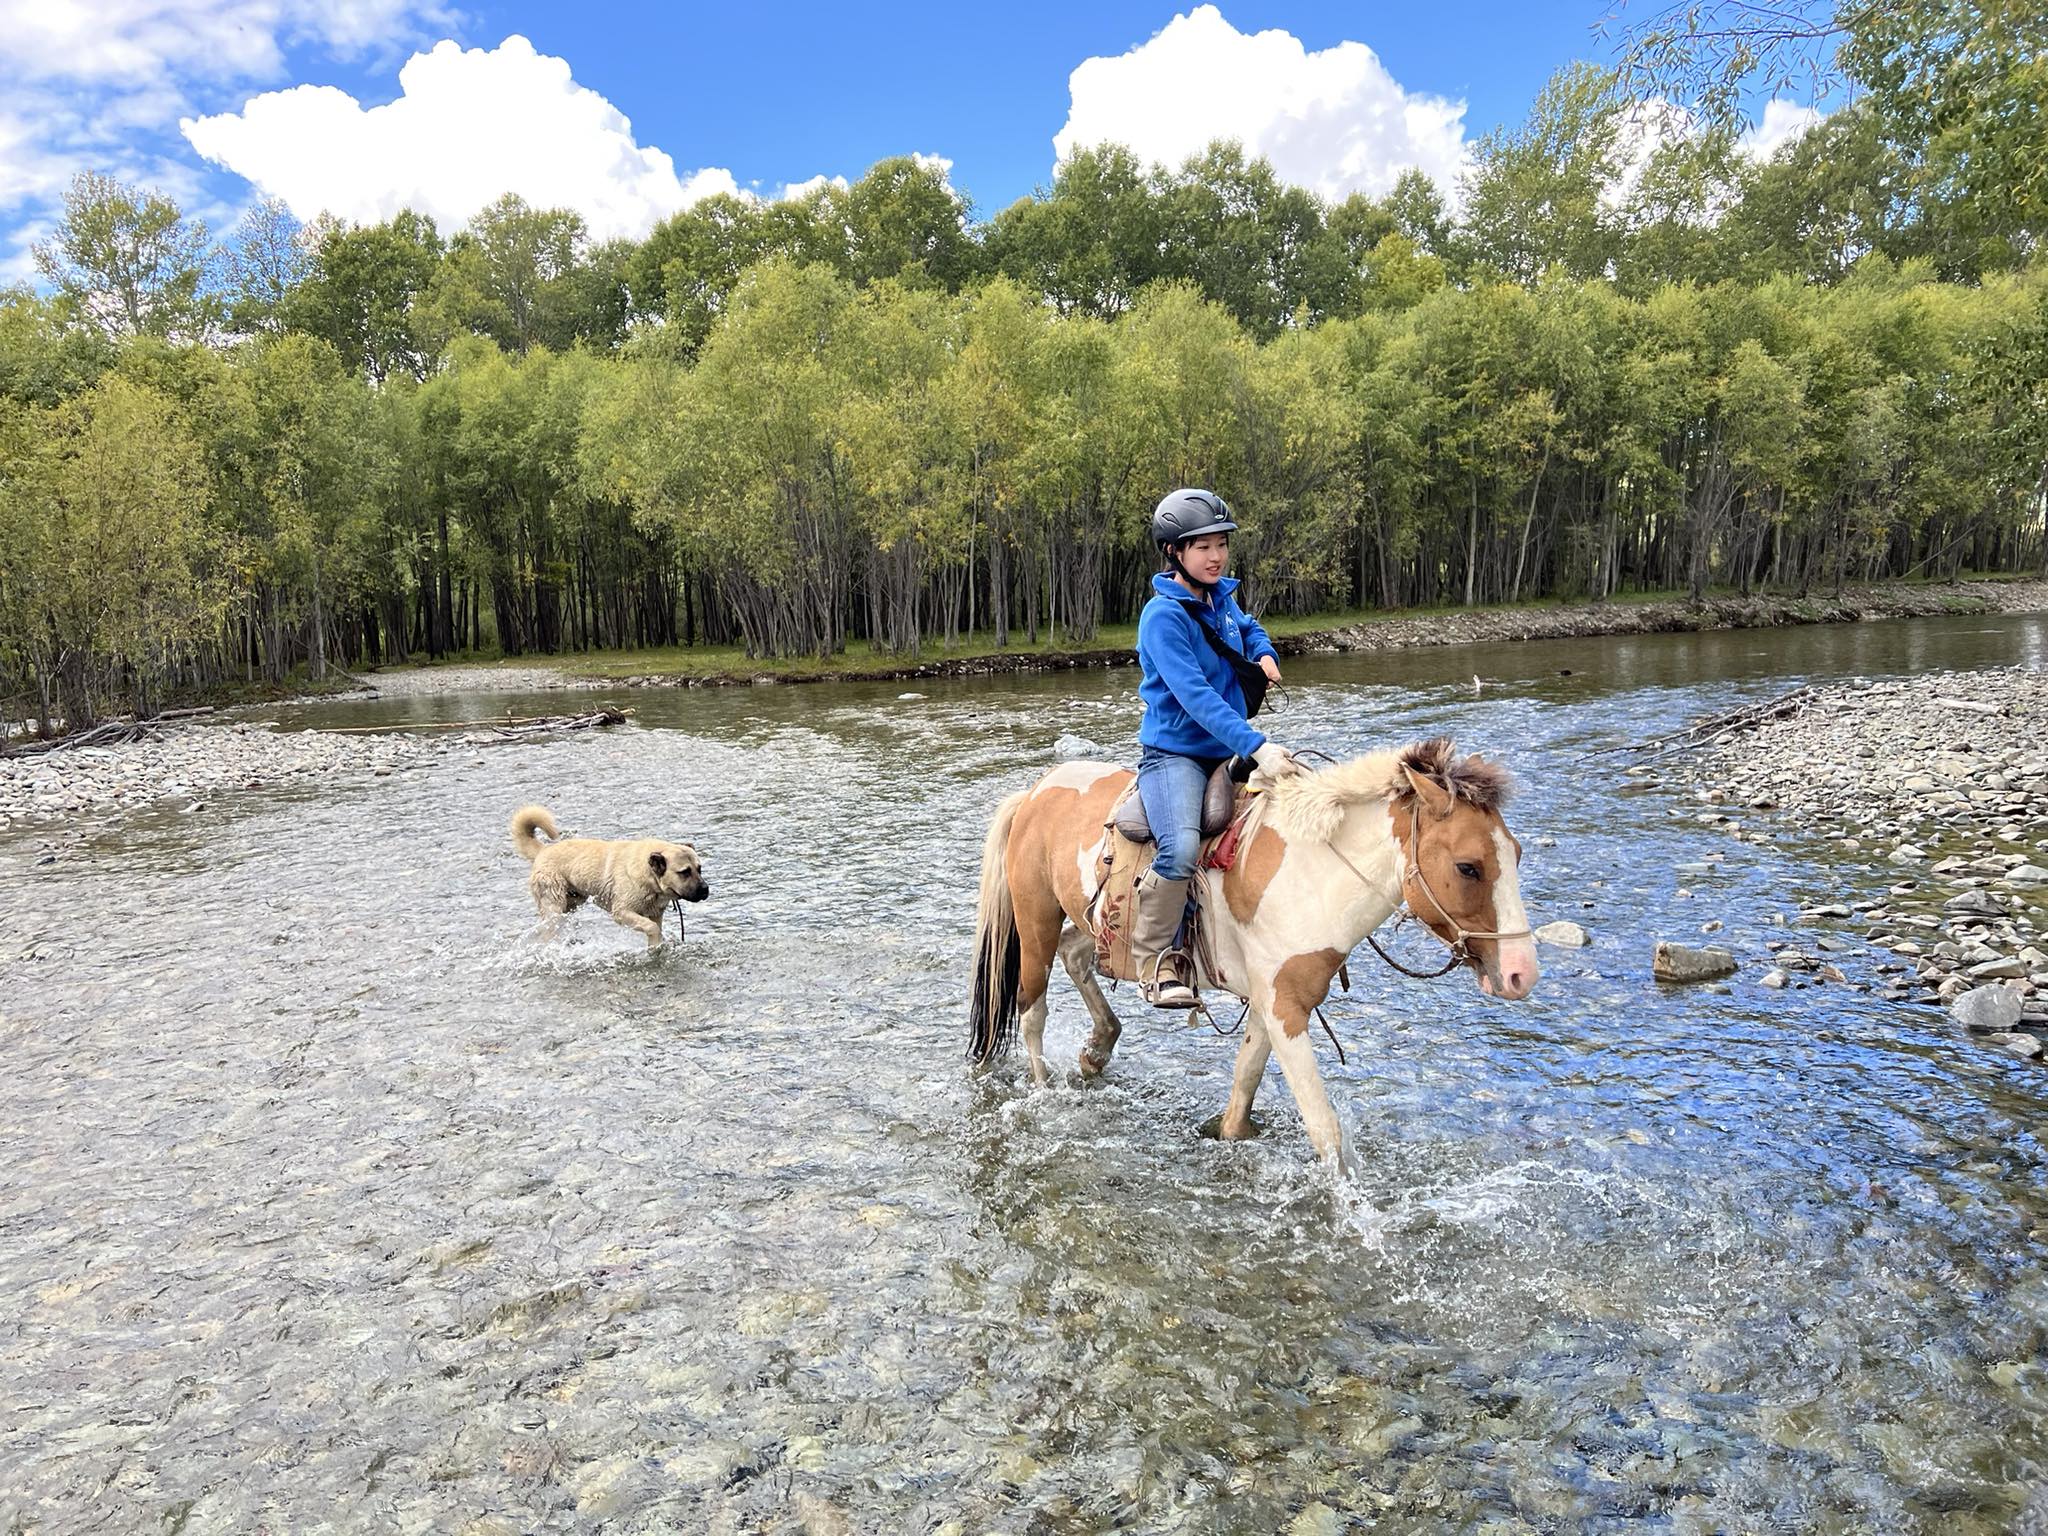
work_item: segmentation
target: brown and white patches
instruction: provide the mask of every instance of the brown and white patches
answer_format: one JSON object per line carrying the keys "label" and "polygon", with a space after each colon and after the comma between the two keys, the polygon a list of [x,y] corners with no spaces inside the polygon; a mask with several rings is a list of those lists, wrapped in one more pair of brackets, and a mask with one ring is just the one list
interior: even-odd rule
{"label": "brown and white patches", "polygon": [[1037,782],[1030,792],[1033,799],[1056,791],[1067,790],[1084,794],[1104,778],[1113,775],[1128,776],[1129,771],[1113,764],[1089,761],[1070,761],[1058,765]]}
{"label": "brown and white patches", "polygon": [[1275,826],[1264,822],[1240,849],[1236,863],[1223,875],[1222,888],[1232,917],[1242,926],[1252,922],[1267,891],[1279,873],[1287,851],[1287,839]]}
{"label": "brown and white patches", "polygon": [[1281,1026],[1285,1036],[1294,1037],[1303,1033],[1313,1012],[1326,998],[1331,984],[1346,957],[1333,947],[1291,956],[1278,969],[1274,976],[1271,1016]]}

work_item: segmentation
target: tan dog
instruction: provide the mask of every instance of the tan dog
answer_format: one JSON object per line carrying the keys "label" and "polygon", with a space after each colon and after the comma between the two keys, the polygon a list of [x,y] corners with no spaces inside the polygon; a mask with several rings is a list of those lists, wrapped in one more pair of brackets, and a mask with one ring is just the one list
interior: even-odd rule
{"label": "tan dog", "polygon": [[[543,938],[553,939],[566,915],[587,901],[594,901],[622,925],[643,933],[651,950],[663,944],[661,920],[666,907],[676,901],[703,901],[711,893],[702,876],[698,855],[690,845],[650,839],[633,840],[561,839],[550,811],[531,804],[515,812],[509,827],[517,852],[534,865],[528,884],[543,920]],[[544,832],[550,841],[542,843],[535,833]]]}

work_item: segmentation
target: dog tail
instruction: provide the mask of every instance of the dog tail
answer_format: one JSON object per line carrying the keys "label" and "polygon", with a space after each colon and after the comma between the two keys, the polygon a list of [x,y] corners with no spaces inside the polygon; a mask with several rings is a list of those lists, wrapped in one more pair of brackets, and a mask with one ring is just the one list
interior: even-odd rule
{"label": "dog tail", "polygon": [[534,860],[543,846],[536,836],[536,831],[544,832],[551,841],[559,836],[557,826],[550,812],[540,805],[528,805],[515,812],[510,822],[510,833],[517,852],[529,862]]}
{"label": "dog tail", "polygon": [[976,967],[970,1001],[968,1054],[975,1063],[985,1063],[1005,1052],[1014,1038],[1018,1020],[1020,941],[1006,865],[1006,847],[1016,814],[1029,795],[1022,790],[1002,802],[993,818],[983,849],[975,941]]}

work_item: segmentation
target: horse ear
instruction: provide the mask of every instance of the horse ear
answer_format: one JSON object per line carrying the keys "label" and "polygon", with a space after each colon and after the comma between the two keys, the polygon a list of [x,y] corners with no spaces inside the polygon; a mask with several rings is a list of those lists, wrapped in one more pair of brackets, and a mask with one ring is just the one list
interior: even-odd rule
{"label": "horse ear", "polygon": [[1418,773],[1415,769],[1404,764],[1403,771],[1410,790],[1434,818],[1440,819],[1449,815],[1454,807],[1454,798],[1448,790],[1431,777]]}

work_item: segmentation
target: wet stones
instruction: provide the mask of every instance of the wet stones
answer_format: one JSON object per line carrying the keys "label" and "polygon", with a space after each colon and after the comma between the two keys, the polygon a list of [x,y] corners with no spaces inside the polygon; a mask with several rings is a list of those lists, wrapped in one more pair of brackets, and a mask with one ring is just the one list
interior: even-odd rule
{"label": "wet stones", "polygon": [[1590,937],[1586,930],[1578,924],[1567,921],[1556,921],[1537,926],[1532,935],[1536,943],[1565,948],[1582,948],[1590,944]]}
{"label": "wet stones", "polygon": [[[2039,1043],[2048,1030],[2048,756],[2040,749],[2041,721],[2048,716],[2048,673],[2016,667],[1817,688],[1801,711],[1732,733],[1670,776],[1693,791],[1678,812],[1694,818],[1700,804],[1744,805],[1768,797],[1779,840],[1798,839],[1841,896],[1803,906],[1799,923],[1838,930],[1809,940],[1802,956],[1781,945],[1763,982],[1790,988],[1845,976],[1856,987],[1858,949],[1887,1000],[1943,1007],[1970,1034],[2030,1059],[2048,1059],[2008,1035]],[[1753,829],[1737,834],[1752,842],[1770,840]]]}
{"label": "wet stones", "polygon": [[205,810],[208,796],[232,789],[291,785],[346,771],[381,775],[441,756],[447,743],[409,735],[348,735],[326,732],[278,732],[246,721],[229,724],[199,723],[161,727],[157,739],[15,759],[0,758],[0,820],[44,822],[120,812],[162,800],[177,800],[188,814]]}

